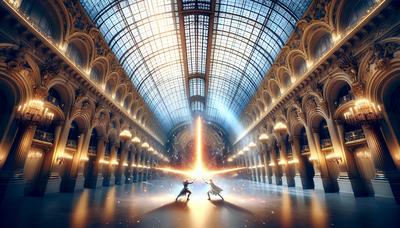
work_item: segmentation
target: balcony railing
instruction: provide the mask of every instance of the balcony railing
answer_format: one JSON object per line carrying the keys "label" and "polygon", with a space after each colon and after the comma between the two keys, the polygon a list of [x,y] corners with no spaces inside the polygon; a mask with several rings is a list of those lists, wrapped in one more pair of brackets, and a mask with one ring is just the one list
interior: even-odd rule
{"label": "balcony railing", "polygon": [[302,153],[306,153],[310,151],[309,146],[310,145],[301,145],[301,150],[300,148],[301,152]]}
{"label": "balcony railing", "polygon": [[349,93],[351,94],[348,94],[339,98],[335,103],[335,106],[338,107],[354,99],[354,98],[353,94]]}
{"label": "balcony railing", "polygon": [[362,139],[366,138],[365,137],[364,133],[362,129],[357,129],[357,130],[346,132],[345,133],[345,142],[350,142]]}
{"label": "balcony railing", "polygon": [[66,146],[70,148],[76,149],[77,147],[77,141],[75,140],[68,139],[67,142]]}
{"label": "balcony railing", "polygon": [[34,139],[41,141],[52,143],[54,142],[54,134],[52,133],[41,130],[36,130],[35,132]]}
{"label": "balcony railing", "polygon": [[330,147],[332,147],[332,144],[331,139],[327,138],[329,139],[321,139],[320,141],[321,147],[322,149]]}
{"label": "balcony railing", "polygon": [[97,152],[97,147],[92,145],[89,145],[89,146],[88,150],[90,154],[96,154]]}
{"label": "balcony railing", "polygon": [[64,105],[64,104],[61,103],[58,99],[54,97],[49,95],[47,98],[47,101],[60,108],[63,109]]}

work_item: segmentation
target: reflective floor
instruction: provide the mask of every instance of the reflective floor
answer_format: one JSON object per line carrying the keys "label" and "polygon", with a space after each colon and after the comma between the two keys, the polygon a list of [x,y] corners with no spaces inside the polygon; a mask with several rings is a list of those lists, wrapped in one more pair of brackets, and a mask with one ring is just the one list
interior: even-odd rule
{"label": "reflective floor", "polygon": [[195,228],[200,227],[316,227],[386,227],[396,227],[394,223],[399,222],[400,207],[391,200],[382,198],[361,198],[355,199],[351,194],[325,194],[319,191],[282,188],[243,180],[231,179],[215,179],[216,184],[223,188],[224,202],[217,197],[208,202],[206,193],[209,187],[201,181],[189,186],[193,193],[189,202],[181,201],[175,203],[175,198],[181,188],[180,180],[174,179],[156,180],[140,184],[128,185],[71,193],[64,193],[49,195],[43,198],[24,197],[16,201],[5,201],[0,209],[0,227],[175,227]]}

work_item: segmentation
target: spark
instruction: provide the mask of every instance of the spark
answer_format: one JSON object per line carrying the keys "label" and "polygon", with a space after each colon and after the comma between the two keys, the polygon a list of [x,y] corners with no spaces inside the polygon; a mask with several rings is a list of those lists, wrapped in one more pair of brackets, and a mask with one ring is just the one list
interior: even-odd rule
{"label": "spark", "polygon": [[193,179],[204,179],[209,178],[215,175],[224,174],[241,170],[246,169],[248,168],[246,167],[231,168],[216,170],[208,170],[205,166],[203,162],[203,158],[202,153],[203,152],[202,145],[202,127],[201,122],[202,122],[200,117],[198,117],[196,121],[196,137],[195,141],[196,145],[196,159],[195,164],[192,170],[182,170],[176,169],[169,167],[156,167],[155,169],[161,170],[162,171],[185,176],[189,177]]}

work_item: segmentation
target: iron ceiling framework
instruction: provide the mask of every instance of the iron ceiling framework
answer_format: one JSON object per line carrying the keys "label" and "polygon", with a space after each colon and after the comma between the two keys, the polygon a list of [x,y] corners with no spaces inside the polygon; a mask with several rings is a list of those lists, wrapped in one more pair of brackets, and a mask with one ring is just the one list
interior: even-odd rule
{"label": "iron ceiling framework", "polygon": [[191,120],[192,112],[202,112],[206,119],[218,124],[230,132],[233,124],[252,97],[280,51],[295,28],[296,23],[302,16],[310,4],[311,0],[189,0],[81,0],[82,5],[101,32],[140,94],[159,120],[166,131]]}

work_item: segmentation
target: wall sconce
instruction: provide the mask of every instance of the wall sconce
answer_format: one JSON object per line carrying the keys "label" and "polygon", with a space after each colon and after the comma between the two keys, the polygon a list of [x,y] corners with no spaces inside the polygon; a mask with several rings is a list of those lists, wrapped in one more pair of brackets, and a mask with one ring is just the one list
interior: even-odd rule
{"label": "wall sconce", "polygon": [[309,158],[309,161],[317,161],[318,160],[317,156],[313,155],[312,154]]}
{"label": "wall sconce", "polygon": [[270,137],[266,134],[264,133],[259,136],[259,140],[263,142],[267,141],[269,138]]}
{"label": "wall sconce", "polygon": [[342,156],[339,154],[335,152],[333,152],[331,153],[326,155],[325,158],[328,160],[332,160],[338,162],[336,163],[341,163],[342,161]]}
{"label": "wall sconce", "polygon": [[271,167],[275,166],[275,164],[272,160],[269,164],[270,168]]}
{"label": "wall sconce", "polygon": [[278,165],[282,165],[282,166],[287,164],[286,160],[280,160],[278,163]]}
{"label": "wall sconce", "polygon": [[110,162],[106,160],[102,159],[100,159],[99,162],[101,164],[109,164]]}
{"label": "wall sconce", "polygon": [[288,164],[298,164],[299,162],[300,161],[296,158],[294,158],[290,160],[289,159]]}

